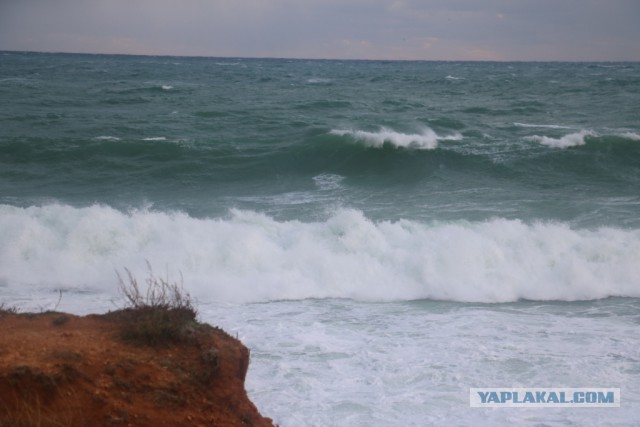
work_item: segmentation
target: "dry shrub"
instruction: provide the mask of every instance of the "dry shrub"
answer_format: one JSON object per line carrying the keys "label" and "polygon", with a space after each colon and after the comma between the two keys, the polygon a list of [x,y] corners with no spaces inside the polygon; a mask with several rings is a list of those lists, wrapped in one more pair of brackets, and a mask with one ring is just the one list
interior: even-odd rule
{"label": "dry shrub", "polygon": [[129,341],[153,346],[182,341],[190,337],[190,333],[197,324],[197,313],[190,296],[183,288],[182,283],[170,282],[168,278],[157,277],[152,270],[148,263],[148,277],[145,281],[147,289],[142,289],[137,280],[130,270],[125,267],[126,280],[117,272],[121,292],[125,298],[126,307],[117,313],[125,319],[122,323],[122,337]]}

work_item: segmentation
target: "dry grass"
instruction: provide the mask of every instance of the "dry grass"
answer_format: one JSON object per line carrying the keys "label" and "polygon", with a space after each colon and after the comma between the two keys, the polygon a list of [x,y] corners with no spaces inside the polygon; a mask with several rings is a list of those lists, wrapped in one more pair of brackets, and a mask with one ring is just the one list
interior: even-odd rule
{"label": "dry grass", "polygon": [[3,410],[0,410],[0,426],[23,427],[86,427],[88,421],[83,415],[83,407],[75,397],[71,394],[68,395],[63,403],[59,404],[55,411],[45,404],[37,394],[30,396],[22,396],[16,399],[16,403],[12,406],[4,405]]}
{"label": "dry grass", "polygon": [[71,383],[64,373],[49,374],[26,366],[21,366],[15,368],[0,380],[5,382],[4,386],[10,388],[8,393],[6,388],[2,391],[4,399],[0,403],[0,426],[25,427],[79,427],[88,425],[85,417],[81,400],[75,393],[72,387],[63,386]]}
{"label": "dry grass", "polygon": [[17,308],[13,306],[8,306],[4,304],[6,303],[0,303],[0,316],[18,314],[18,312],[19,312]]}
{"label": "dry grass", "polygon": [[125,308],[116,313],[125,318],[122,324],[122,337],[126,340],[136,343],[155,346],[182,341],[189,338],[193,330],[197,325],[197,313],[190,296],[183,288],[182,283],[169,282],[168,275],[164,278],[156,276],[148,263],[148,277],[145,281],[146,289],[142,288],[130,270],[125,268],[126,280],[118,273],[120,290],[125,299]]}

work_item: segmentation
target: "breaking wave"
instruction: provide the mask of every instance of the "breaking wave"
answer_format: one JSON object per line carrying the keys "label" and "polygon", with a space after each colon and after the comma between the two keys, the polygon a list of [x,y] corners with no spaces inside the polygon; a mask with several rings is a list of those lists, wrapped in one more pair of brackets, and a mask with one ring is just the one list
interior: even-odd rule
{"label": "breaking wave", "polygon": [[429,128],[423,129],[421,133],[409,134],[395,131],[388,128],[382,127],[379,131],[373,132],[358,130],[337,130],[335,129],[330,132],[332,135],[345,136],[349,136],[355,141],[359,142],[371,147],[379,148],[387,144],[389,144],[395,147],[432,150],[438,147],[438,141],[447,140],[463,140],[461,133],[456,133],[444,136],[440,136],[436,132]]}
{"label": "breaking wave", "polygon": [[595,137],[598,135],[594,132],[589,130],[582,130],[579,132],[573,133],[557,138],[535,135],[526,138],[529,140],[537,142],[543,145],[549,146],[553,148],[568,148],[587,144],[586,143],[586,137]]}
{"label": "breaking wave", "polygon": [[347,298],[366,301],[381,301],[427,299],[492,303],[520,300],[586,300],[617,296],[640,297],[640,231],[612,228],[574,229],[563,223],[527,223],[517,220],[496,219],[484,222],[451,222],[428,224],[407,220],[374,222],[357,210],[341,209],[319,222],[279,221],[257,212],[233,210],[226,218],[197,219],[180,212],[158,212],[147,210],[122,212],[100,204],[83,208],[55,204],[22,208],[0,204],[0,286],[19,289],[22,294],[30,289],[86,288],[117,293],[115,271],[127,266],[140,279],[146,277],[146,260],[161,271],[167,269],[176,277],[182,272],[187,290],[204,301],[251,302],[316,298]]}

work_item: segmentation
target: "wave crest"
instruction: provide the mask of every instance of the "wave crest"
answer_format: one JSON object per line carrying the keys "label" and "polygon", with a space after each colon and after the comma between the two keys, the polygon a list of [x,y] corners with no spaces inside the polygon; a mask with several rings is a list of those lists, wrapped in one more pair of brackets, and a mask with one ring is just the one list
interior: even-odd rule
{"label": "wave crest", "polygon": [[572,133],[559,138],[535,135],[526,138],[529,140],[537,142],[543,145],[549,146],[553,148],[566,148],[585,145],[587,137],[594,137],[598,135],[590,130],[581,130],[580,132]]}
{"label": "wave crest", "polygon": [[341,136],[349,136],[355,140],[371,147],[379,148],[383,146],[387,143],[395,147],[432,150],[438,147],[438,141],[445,140],[460,140],[464,137],[459,133],[455,133],[451,135],[441,136],[431,129],[426,127],[420,134],[409,134],[398,132],[388,128],[382,127],[376,132],[371,132],[360,130],[332,130],[330,134]]}
{"label": "wave crest", "polygon": [[639,133],[631,132],[625,132],[620,135],[621,137],[635,141],[640,141],[640,135]]}

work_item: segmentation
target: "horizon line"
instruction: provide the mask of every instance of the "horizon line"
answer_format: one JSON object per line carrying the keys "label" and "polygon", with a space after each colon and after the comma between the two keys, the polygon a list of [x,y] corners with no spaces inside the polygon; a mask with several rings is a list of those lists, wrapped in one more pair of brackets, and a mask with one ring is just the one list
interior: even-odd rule
{"label": "horizon line", "polygon": [[520,60],[493,59],[489,60],[469,59],[395,59],[373,58],[334,58],[328,57],[324,58],[271,56],[243,56],[189,55],[163,54],[121,53],[87,52],[53,51],[19,50],[5,49],[0,49],[1,53],[34,54],[52,54],[85,55],[120,56],[143,57],[162,57],[185,58],[200,58],[204,59],[208,58],[233,59],[278,60],[327,61],[352,61],[375,62],[461,62],[494,63],[640,63],[640,60],[574,60],[542,59]]}

